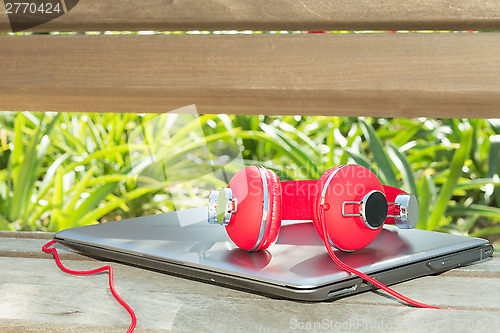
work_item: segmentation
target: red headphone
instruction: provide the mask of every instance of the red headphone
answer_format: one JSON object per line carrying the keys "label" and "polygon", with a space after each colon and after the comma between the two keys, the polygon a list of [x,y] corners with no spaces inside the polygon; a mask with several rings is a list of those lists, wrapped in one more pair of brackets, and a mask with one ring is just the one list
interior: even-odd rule
{"label": "red headphone", "polygon": [[316,230],[322,240],[343,251],[353,251],[363,248],[372,242],[380,232],[384,222],[394,223],[400,228],[414,228],[418,219],[418,204],[415,196],[393,187],[382,185],[376,175],[367,168],[357,165],[343,165],[327,170],[318,180],[288,181],[281,182],[275,172],[260,166],[253,165],[244,168],[234,175],[228,186],[216,191],[210,191],[208,218],[209,223],[225,225],[229,237],[240,248],[249,251],[256,251],[267,248],[274,243],[277,239],[282,220],[312,220]]}

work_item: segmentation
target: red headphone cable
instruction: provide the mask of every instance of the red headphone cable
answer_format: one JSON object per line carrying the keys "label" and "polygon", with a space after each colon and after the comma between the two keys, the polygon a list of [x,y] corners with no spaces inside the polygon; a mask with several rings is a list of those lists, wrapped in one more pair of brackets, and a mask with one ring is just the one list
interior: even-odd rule
{"label": "red headphone cable", "polygon": [[134,331],[137,322],[135,313],[132,309],[118,294],[115,289],[113,279],[113,268],[109,265],[101,267],[96,269],[85,271],[78,271],[69,269],[64,266],[60,260],[59,256],[55,248],[48,248],[57,242],[54,239],[46,244],[42,247],[42,251],[48,253],[52,253],[56,262],[57,266],[63,271],[69,274],[78,275],[90,275],[106,271],[109,271],[109,287],[111,292],[113,296],[127,311],[131,317],[131,323],[126,333],[130,333]]}
{"label": "red headphone cable", "polygon": [[[390,294],[395,297],[405,302],[420,308],[443,309],[438,307],[419,302],[405,296],[395,291],[384,284],[369,276],[355,269],[341,261],[337,256],[333,250],[331,244],[328,243],[328,239],[326,227],[326,223],[321,223],[323,230],[324,240],[328,253],[334,262],[339,266],[346,271],[351,273],[367,281]],[[321,204],[320,209],[320,219],[322,219],[323,213],[323,207]],[[451,310],[458,310],[453,308],[445,308]]]}
{"label": "red headphone cable", "polygon": [[[127,331],[127,333],[133,332],[137,322],[135,314],[131,307],[119,296],[114,287],[113,276],[113,270],[111,266],[107,265],[96,269],[85,271],[79,271],[68,269],[63,265],[55,248],[48,248],[57,242],[53,240],[42,246],[42,251],[48,253],[52,253],[58,267],[63,271],[69,274],[78,275],[90,275],[105,271],[109,271],[109,284],[110,290],[115,299],[127,310],[131,317],[131,323]],[[369,276],[355,269],[341,261],[336,255],[331,246],[327,240],[327,232],[325,223],[322,223],[325,245],[330,256],[335,263],[344,270],[353,274],[369,282],[397,298],[407,303],[421,308],[444,309],[419,302],[405,296],[395,291],[384,284]],[[320,220],[323,215],[323,206],[320,206]],[[449,310],[457,310],[453,308],[446,308]]]}

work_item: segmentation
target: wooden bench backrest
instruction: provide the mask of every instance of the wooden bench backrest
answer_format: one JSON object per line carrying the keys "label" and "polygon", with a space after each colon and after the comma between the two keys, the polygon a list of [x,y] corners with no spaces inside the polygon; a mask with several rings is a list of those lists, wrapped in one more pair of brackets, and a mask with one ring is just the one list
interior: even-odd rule
{"label": "wooden bench backrest", "polygon": [[[500,118],[500,32],[480,33],[350,33],[343,34],[221,34],[87,35],[83,33],[72,35],[38,35],[24,36],[0,35],[0,110],[123,112],[165,112],[194,103],[200,113],[334,115],[348,116]],[[500,30],[500,1],[420,1],[409,3],[397,1],[352,1],[286,0],[273,2],[261,1],[164,1],[156,0],[134,1],[112,1],[82,0],[67,14],[30,30],[35,32],[68,31],[78,32],[115,30],[119,31],[246,30],[415,30]],[[0,7],[0,32],[10,32],[10,25],[2,3]]]}

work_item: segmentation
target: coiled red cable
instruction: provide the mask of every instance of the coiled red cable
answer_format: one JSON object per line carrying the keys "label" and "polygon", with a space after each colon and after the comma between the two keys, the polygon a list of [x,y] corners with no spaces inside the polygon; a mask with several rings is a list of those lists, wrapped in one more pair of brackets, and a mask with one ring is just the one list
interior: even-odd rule
{"label": "coiled red cable", "polygon": [[[68,269],[63,265],[55,248],[48,248],[57,242],[53,240],[42,246],[42,251],[48,253],[52,253],[58,267],[63,271],[69,274],[78,275],[90,275],[105,271],[109,271],[109,284],[110,290],[115,299],[127,310],[131,317],[131,323],[127,331],[127,333],[133,332],[137,322],[135,313],[129,305],[119,296],[114,287],[113,276],[113,268],[108,265],[96,269],[85,271],[79,271]],[[369,276],[355,269],[341,261],[336,255],[331,246],[327,240],[327,236],[326,224],[322,222],[323,232],[325,236],[325,245],[330,256],[335,263],[343,269],[369,282],[397,298],[407,303],[421,308],[442,309],[438,307],[419,302],[405,296],[395,291],[384,284]],[[320,206],[320,216],[322,216],[322,206]],[[450,310],[457,310],[452,308],[446,308]]]}
{"label": "coiled red cable", "polygon": [[109,273],[109,287],[111,292],[114,297],[127,311],[131,317],[131,323],[126,333],[130,333],[134,331],[137,322],[135,313],[132,309],[118,294],[115,289],[113,279],[113,268],[109,265],[101,267],[96,269],[85,271],[78,271],[69,269],[64,266],[60,260],[59,256],[55,248],[48,248],[57,242],[53,240],[46,244],[42,247],[42,251],[48,253],[52,253],[56,262],[57,266],[63,271],[69,274],[78,275],[90,275],[106,271],[110,272]]}

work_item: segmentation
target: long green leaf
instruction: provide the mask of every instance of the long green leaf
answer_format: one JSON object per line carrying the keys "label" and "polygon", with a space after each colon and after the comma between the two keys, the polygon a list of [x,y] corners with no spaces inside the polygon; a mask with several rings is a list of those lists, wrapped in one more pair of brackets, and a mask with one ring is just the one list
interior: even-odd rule
{"label": "long green leaf", "polygon": [[465,191],[473,189],[477,189],[490,184],[494,186],[500,186],[500,181],[496,179],[492,178],[481,178],[479,179],[471,179],[473,180],[468,179],[465,181],[456,185],[454,190],[461,190]]}
{"label": "long green leaf", "polygon": [[289,157],[294,162],[299,166],[303,165],[304,161],[301,156],[300,156],[293,150],[289,147],[285,147],[282,145],[271,136],[268,133],[249,131],[243,131],[237,134],[239,138],[246,139],[258,140],[266,143],[272,146],[277,150],[280,151]]}
{"label": "long green leaf", "polygon": [[16,231],[15,230],[15,228],[0,214],[0,230]]}
{"label": "long green leaf", "polygon": [[473,215],[477,214],[481,216],[495,219],[500,220],[500,208],[483,205],[473,204],[465,207],[460,205],[455,206],[451,206],[447,208],[446,213],[448,215],[454,216]]}
{"label": "long green leaf", "polygon": [[418,197],[418,191],[415,179],[415,175],[411,167],[405,154],[399,151],[399,150],[394,144],[390,144],[386,146],[389,155],[392,159],[393,162],[401,173],[406,190]]}
{"label": "long green leaf", "polygon": [[328,158],[325,164],[326,169],[329,169],[334,167],[335,166],[334,155],[334,148],[335,142],[334,133],[335,129],[333,126],[329,131],[327,137],[327,145],[329,148],[327,155]]}
{"label": "long green leaf", "polygon": [[11,155],[11,168],[9,171],[13,178],[15,177],[15,172],[13,168],[20,165],[24,154],[23,135],[24,120],[24,116],[22,114],[17,117],[15,121],[14,136],[14,148]]}
{"label": "long green leaf", "polygon": [[89,138],[93,139],[93,141],[97,147],[97,149],[103,149],[105,145],[104,144],[102,141],[102,138],[99,131],[94,123],[91,118],[88,118],[86,122],[87,126],[92,134],[91,138],[90,135]]}
{"label": "long green leaf", "polygon": [[52,205],[53,204],[49,203],[47,205],[43,206],[39,205],[34,207],[32,212],[29,214],[26,225],[30,226],[31,230],[38,230],[40,229],[38,225],[39,220],[41,216],[45,214],[48,211],[52,209]]}
{"label": "long green leaf", "polygon": [[434,185],[429,175],[424,174],[419,183],[419,194],[418,198],[419,208],[419,218],[418,222],[417,227],[421,229],[427,229],[427,226],[430,208],[433,203],[433,198],[432,194],[433,190],[432,188]]}
{"label": "long green leaf", "polygon": [[[42,125],[39,126],[34,136],[31,138],[29,146],[24,155],[17,177],[11,204],[11,208],[9,216],[11,220],[20,219],[26,220],[28,212],[26,208],[27,208],[31,199],[31,194],[35,185],[35,182],[39,176],[38,170],[41,166],[47,151],[50,140],[46,134],[51,132],[54,125],[59,118],[59,114],[56,114],[44,129]],[[39,124],[42,124],[44,116],[43,114]],[[41,137],[41,143],[39,141]]]}
{"label": "long green leaf", "polygon": [[[234,133],[223,132],[206,136],[204,140],[200,140],[196,141],[192,140],[187,140],[186,144],[182,145],[182,149],[176,149],[170,145],[165,145],[164,149],[156,151],[154,159],[148,159],[144,161],[146,163],[141,163],[135,166],[131,171],[132,174],[137,174],[143,171],[147,167],[157,161],[161,161],[162,164],[165,171],[172,167],[173,164],[176,163],[188,153],[192,151],[195,151],[201,148],[206,148],[206,144],[222,140],[233,139],[233,134],[238,134],[240,130],[235,130]],[[140,145],[141,149],[147,150],[149,145]],[[171,172],[166,174],[172,174]]]}
{"label": "long green leaf", "polygon": [[146,145],[136,144],[125,144],[117,146],[109,147],[102,150],[97,151],[89,155],[83,159],[76,162],[74,162],[64,167],[64,173],[74,169],[77,166],[90,164],[94,160],[98,160],[116,152],[127,152],[130,150],[147,150],[148,147]]}
{"label": "long green leaf", "polygon": [[[318,167],[312,160],[304,151],[304,148],[282,131],[270,126],[266,124],[261,124],[261,129],[283,145],[287,150],[291,150],[295,152],[297,156],[299,156],[301,163],[297,166],[302,167],[306,167],[306,171],[308,175],[313,178],[319,178],[320,174]],[[309,148],[314,148],[309,145]],[[306,140],[305,143],[309,143]]]}
{"label": "long green leaf", "polygon": [[107,203],[102,207],[90,211],[78,221],[76,225],[85,225],[97,220],[114,209],[118,207],[122,204],[127,201],[132,200],[147,193],[154,191],[154,189],[144,188],[140,188],[127,193],[124,197],[120,198],[115,198]]}
{"label": "long green leaf", "polygon": [[463,132],[460,144],[460,148],[457,149],[454,154],[451,163],[449,177],[440,190],[437,203],[432,213],[427,225],[427,229],[432,230],[436,229],[446,210],[449,202],[453,194],[454,189],[459,178],[462,173],[463,166],[470,152],[473,131],[470,129]]}
{"label": "long green leaf", "polygon": [[[58,141],[54,142],[62,147],[60,148],[65,148],[65,151],[72,151],[75,153],[82,154],[86,152],[84,144],[67,129],[62,128],[60,125],[56,126],[55,131],[58,135],[56,136]],[[67,142],[73,145],[68,145],[64,140],[69,141]]]}
{"label": "long green leaf", "polygon": [[362,134],[362,130],[358,127],[356,123],[353,123],[351,127],[355,128],[355,133],[347,138],[347,144],[345,149],[344,150],[340,159],[340,165],[343,165],[348,163],[348,157],[347,148],[352,147],[352,146],[354,142],[357,137]]}
{"label": "long green leaf", "polygon": [[383,148],[382,142],[371,125],[364,120],[360,118],[360,124],[363,131],[364,135],[368,142],[371,150],[377,163],[379,171],[386,183],[389,185],[397,187],[399,184],[394,171],[393,166],[389,158]]}
{"label": "long green leaf", "polygon": [[370,162],[365,156],[360,154],[353,149],[351,148],[346,148],[345,152],[346,152],[347,155],[353,159],[355,163],[369,169],[372,169],[372,166]]}
{"label": "long green leaf", "polygon": [[472,237],[481,237],[486,235],[495,234],[499,234],[500,232],[500,227],[488,227],[473,233],[468,234]]}
{"label": "long green leaf", "polygon": [[56,173],[54,185],[54,192],[52,198],[52,212],[48,228],[55,231],[66,227],[63,223],[62,204],[63,206],[63,173],[61,168],[59,168]]}
{"label": "long green leaf", "polygon": [[396,134],[392,140],[392,141],[395,145],[399,147],[405,144],[406,144],[414,138],[415,134],[419,131],[422,125],[423,124],[419,122],[419,123],[412,126],[403,130],[401,130]]}
{"label": "long green leaf", "polygon": [[[22,162],[25,149],[23,143],[23,138],[24,116],[19,113],[15,120],[14,125],[14,147],[10,155],[7,166],[7,173],[12,181],[12,185],[16,188],[17,187],[16,183],[18,180],[19,169]],[[6,201],[5,204],[7,217],[10,219],[12,216],[17,215],[12,212],[12,196],[8,195],[5,197]],[[12,186],[11,185],[9,180],[8,187]]]}
{"label": "long green leaf", "polygon": [[[104,198],[113,191],[117,183],[112,182],[101,186],[97,189],[87,198],[75,209],[70,213],[66,222],[68,227],[79,225],[81,222],[82,217],[97,208]],[[71,211],[70,206],[67,211]]]}
{"label": "long green leaf", "polygon": [[493,135],[489,137],[490,145],[489,158],[489,162],[488,177],[490,178],[499,172],[500,147],[500,135]]}
{"label": "long green leaf", "polygon": [[41,184],[39,187],[37,195],[37,201],[43,198],[43,197],[49,189],[50,187],[53,183],[55,174],[64,161],[69,157],[69,154],[65,153],[64,154],[60,156],[52,163],[43,176],[43,179]]}
{"label": "long green leaf", "polygon": [[[136,175],[120,174],[107,174],[100,176],[96,176],[91,179],[87,180],[86,183],[87,187],[91,187],[97,185],[105,183],[113,182],[128,181],[132,181],[136,180],[145,181],[147,182],[148,180],[153,181],[153,179],[149,179],[145,178],[141,175],[135,176]],[[70,192],[76,190],[74,189],[70,189]]]}
{"label": "long green leaf", "polygon": [[36,134],[31,139],[28,148],[22,158],[22,161],[15,179],[14,180],[14,193],[11,202],[9,214],[10,221],[16,220],[21,218],[25,211],[26,206],[30,199],[30,194],[37,176],[35,173],[37,164],[38,165],[36,148],[42,135],[42,125],[37,128]]}
{"label": "long green leaf", "polygon": [[6,206],[6,202],[8,205],[7,199],[9,195],[9,187],[7,182],[5,178],[5,173],[0,171],[0,215],[5,214],[6,214],[7,211]]}
{"label": "long green leaf", "polygon": [[81,195],[84,191],[85,190],[90,179],[93,175],[95,171],[95,167],[93,165],[88,172],[85,175],[82,180],[80,180],[76,186],[76,188],[71,193],[72,196],[70,200],[65,204],[64,211],[65,215],[69,215],[71,209],[72,211],[76,205],[78,200],[80,199]]}
{"label": "long green leaf", "polygon": [[[414,147],[410,156],[408,156],[408,160],[410,164],[417,163],[420,161],[426,161],[426,165],[435,158],[436,154],[442,151],[447,151],[454,147],[449,147],[442,145],[435,145],[427,146],[427,141],[425,146],[420,144]],[[455,146],[458,148],[458,145],[452,145]]]}

